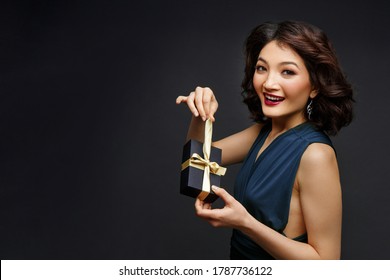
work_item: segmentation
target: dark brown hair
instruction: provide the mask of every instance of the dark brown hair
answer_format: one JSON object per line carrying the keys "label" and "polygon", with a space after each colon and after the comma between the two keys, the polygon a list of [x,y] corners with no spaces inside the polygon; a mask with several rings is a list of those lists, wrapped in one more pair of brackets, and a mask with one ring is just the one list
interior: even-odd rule
{"label": "dark brown hair", "polygon": [[319,92],[312,102],[313,109],[310,120],[319,128],[330,135],[335,135],[343,126],[347,126],[352,120],[353,114],[352,106],[354,101],[352,88],[341,69],[334,50],[328,38],[324,32],[318,28],[305,22],[291,21],[284,21],[279,23],[266,22],[254,28],[248,37],[245,43],[245,51],[246,59],[245,74],[242,84],[242,92],[243,100],[250,110],[252,119],[258,122],[266,122],[268,121],[263,114],[260,100],[253,86],[253,77],[259,53],[263,47],[271,41],[275,41],[280,44],[291,48],[302,58],[309,73],[311,85]]}

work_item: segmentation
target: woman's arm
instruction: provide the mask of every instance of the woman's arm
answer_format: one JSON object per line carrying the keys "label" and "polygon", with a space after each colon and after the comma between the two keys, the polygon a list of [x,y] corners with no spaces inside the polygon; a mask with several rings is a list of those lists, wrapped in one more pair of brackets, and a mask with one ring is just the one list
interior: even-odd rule
{"label": "woman's arm", "polygon": [[340,259],[341,223],[341,191],[336,158],[332,148],[323,144],[311,144],[303,155],[297,176],[300,192],[301,203],[308,236],[308,244],[292,240],[279,233],[258,221],[252,216],[247,211],[243,206],[224,190],[220,188],[212,189],[226,202],[223,209],[212,209],[210,204],[197,200],[195,206],[197,215],[209,221],[215,227],[231,227],[240,230],[277,259]]}
{"label": "woman's arm", "polygon": [[213,142],[213,146],[217,147],[222,149],[222,159],[221,163],[226,166],[237,163],[242,162],[245,158],[249,151],[252,145],[258,136],[262,126],[261,124],[254,124],[246,129],[227,137],[215,142]]}
{"label": "woman's arm", "polygon": [[339,259],[341,252],[341,237],[342,215],[342,195],[337,160],[333,148],[327,145],[317,143],[309,146],[303,156],[297,176],[298,182],[300,189],[300,198],[308,235],[308,241],[315,249],[320,256],[330,259]]}

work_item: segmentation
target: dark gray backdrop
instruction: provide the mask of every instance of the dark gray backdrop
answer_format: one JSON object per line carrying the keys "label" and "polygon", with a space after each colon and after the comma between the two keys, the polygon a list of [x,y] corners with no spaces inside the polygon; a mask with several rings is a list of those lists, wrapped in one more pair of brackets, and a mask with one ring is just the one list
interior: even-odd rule
{"label": "dark gray backdrop", "polygon": [[[344,194],[343,259],[388,259],[390,250],[389,199],[389,142],[388,107],[390,100],[388,92],[390,36],[388,30],[390,23],[384,1],[268,1],[46,1],[1,1],[0,34],[1,51],[0,102],[0,255],[1,259],[228,259],[230,230],[213,228],[194,216],[193,199],[179,195],[179,174],[182,148],[190,115],[185,107],[175,105],[175,96],[188,93],[198,85],[212,87],[219,99],[220,107],[214,129],[214,140],[244,128],[250,124],[246,107],[241,103],[240,84],[243,74],[243,40],[255,25],[267,20],[295,19],[309,21],[325,30],[334,43],[344,69],[356,89],[356,117],[354,123],[333,139],[338,152]],[[239,166],[232,166],[222,181],[230,192]]]}

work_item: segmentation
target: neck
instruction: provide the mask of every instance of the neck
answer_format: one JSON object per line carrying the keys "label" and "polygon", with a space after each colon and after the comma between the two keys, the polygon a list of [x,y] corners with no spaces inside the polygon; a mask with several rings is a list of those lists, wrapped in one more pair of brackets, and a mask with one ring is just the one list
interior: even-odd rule
{"label": "neck", "polygon": [[275,137],[282,133],[307,121],[304,117],[298,117],[296,118],[275,118],[271,120],[272,122],[272,129],[270,133],[270,137]]}

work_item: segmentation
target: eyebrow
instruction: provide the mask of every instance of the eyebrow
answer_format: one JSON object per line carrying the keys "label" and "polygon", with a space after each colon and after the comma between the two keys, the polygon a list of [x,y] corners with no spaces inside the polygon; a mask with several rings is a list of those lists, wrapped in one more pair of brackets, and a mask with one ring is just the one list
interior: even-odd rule
{"label": "eyebrow", "polygon": [[[278,64],[281,65],[295,65],[299,70],[300,68],[297,63],[290,61],[285,61]],[[269,64],[264,58],[260,57],[259,57],[257,61],[261,61],[267,64]]]}

